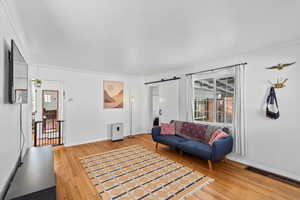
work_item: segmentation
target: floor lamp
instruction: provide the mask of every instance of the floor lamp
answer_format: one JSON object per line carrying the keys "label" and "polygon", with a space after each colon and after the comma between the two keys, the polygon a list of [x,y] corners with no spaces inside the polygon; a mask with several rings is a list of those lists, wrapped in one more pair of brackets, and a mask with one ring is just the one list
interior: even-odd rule
{"label": "floor lamp", "polygon": [[133,109],[135,98],[134,96],[130,96],[129,98],[130,108],[130,135],[127,137],[132,138],[134,138],[133,133],[133,110],[135,109]]}

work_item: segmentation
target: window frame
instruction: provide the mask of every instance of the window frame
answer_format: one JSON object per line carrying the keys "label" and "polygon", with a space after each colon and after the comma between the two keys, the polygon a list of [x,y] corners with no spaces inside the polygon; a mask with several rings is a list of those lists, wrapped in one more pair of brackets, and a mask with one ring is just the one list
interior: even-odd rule
{"label": "window frame", "polygon": [[[233,127],[234,122],[235,108],[235,101],[233,101],[233,118],[232,123],[228,123],[224,118],[225,123],[216,122],[216,116],[217,112],[216,110],[217,94],[216,83],[217,79],[224,78],[228,78],[233,77],[234,79],[234,81],[236,81],[235,76],[233,71],[227,71],[229,72],[222,73],[220,74],[216,72],[217,73],[211,73],[193,77],[192,82],[192,113],[193,117],[192,118],[194,123],[199,123],[209,125],[218,126],[229,127]],[[215,122],[199,121],[195,120],[195,107],[194,103],[195,97],[195,81],[198,81],[205,80],[208,79],[213,79],[214,85],[214,94],[213,113],[213,121]],[[236,92],[236,88],[234,83],[234,94],[233,99],[235,98]]]}

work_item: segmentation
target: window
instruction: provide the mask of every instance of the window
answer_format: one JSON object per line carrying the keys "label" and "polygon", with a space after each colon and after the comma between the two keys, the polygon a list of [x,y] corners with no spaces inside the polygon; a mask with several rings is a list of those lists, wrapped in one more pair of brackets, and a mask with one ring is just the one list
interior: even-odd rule
{"label": "window", "polygon": [[51,103],[51,95],[49,94],[45,94],[44,97],[44,102],[47,103]]}
{"label": "window", "polygon": [[235,80],[233,75],[229,75],[221,77],[203,78],[194,80],[194,99],[193,97],[194,119],[196,121],[200,121],[212,123],[221,123],[232,124],[233,119],[234,89]]}

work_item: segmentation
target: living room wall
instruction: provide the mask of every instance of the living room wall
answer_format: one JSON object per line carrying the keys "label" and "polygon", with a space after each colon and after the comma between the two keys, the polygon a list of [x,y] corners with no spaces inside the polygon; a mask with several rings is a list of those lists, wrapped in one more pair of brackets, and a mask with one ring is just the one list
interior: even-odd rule
{"label": "living room wall", "polygon": [[[300,97],[299,89],[300,81],[299,77],[300,71],[299,63],[300,55],[300,40],[280,44],[274,45],[268,47],[245,53],[236,56],[218,59],[214,62],[207,63],[199,66],[215,66],[219,67],[244,62],[248,62],[246,73],[246,110],[247,140],[248,152],[246,157],[238,157],[234,155],[229,156],[231,159],[239,161],[249,165],[277,173],[295,179],[300,180],[300,159],[296,159],[299,151],[299,145],[300,137],[298,124],[299,120],[300,107],[298,105]],[[266,119],[264,112],[266,95],[269,87],[268,81],[276,82],[277,78],[289,78],[286,88],[276,90],[278,99],[281,116],[279,120],[272,120]],[[179,72],[171,72],[158,74],[153,76],[147,77],[147,81],[157,80],[168,77],[179,76],[186,73],[199,71],[209,69],[206,67],[192,67]],[[298,60],[298,63],[290,67],[280,71],[276,70],[266,70],[265,68],[281,63],[293,62]]]}
{"label": "living room wall", "polygon": [[[8,65],[8,50],[10,50],[10,40],[14,39],[21,51],[27,62],[30,61],[27,55],[26,49],[19,37],[16,33],[16,27],[12,22],[10,18],[9,12],[5,4],[0,0],[0,120],[0,130],[1,134],[0,145],[0,197],[1,200],[5,187],[14,168],[17,162],[19,155],[19,150],[20,132],[19,128],[20,122],[19,120],[20,116],[20,105],[7,104],[8,98],[8,79],[7,75]],[[29,131],[30,107],[27,105],[23,105],[23,128],[25,135],[27,141]],[[28,144],[26,141],[24,149],[28,148]]]}
{"label": "living room wall", "polygon": [[[143,110],[145,105],[144,102],[145,94],[143,77],[135,76],[102,73],[74,70],[67,68],[52,66],[43,66],[39,65],[32,68],[32,77],[33,77],[43,80],[51,80],[60,81],[63,85],[65,93],[64,102],[64,113],[65,127],[64,131],[65,137],[65,145],[67,146],[80,144],[108,139],[110,138],[110,132],[109,125],[112,123],[120,122],[124,123],[124,134],[128,135],[130,131],[130,124],[129,96],[135,96],[133,118],[133,132],[137,134],[140,133],[145,133],[145,123]],[[102,100],[103,102],[103,80],[111,80],[124,82],[124,109],[103,109]]]}

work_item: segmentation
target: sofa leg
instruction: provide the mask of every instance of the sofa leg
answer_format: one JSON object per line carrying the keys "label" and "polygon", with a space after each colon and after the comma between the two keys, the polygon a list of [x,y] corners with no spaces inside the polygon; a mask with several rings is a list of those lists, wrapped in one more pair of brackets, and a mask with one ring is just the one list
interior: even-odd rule
{"label": "sofa leg", "polygon": [[183,151],[181,150],[179,150],[179,154],[182,155],[183,155]]}
{"label": "sofa leg", "polygon": [[156,150],[158,147],[158,141],[155,146]]}
{"label": "sofa leg", "polygon": [[212,161],[210,160],[208,160],[208,164],[209,170],[212,170],[213,168]]}
{"label": "sofa leg", "polygon": [[225,163],[227,163],[227,158],[225,156],[223,159],[224,164]]}

